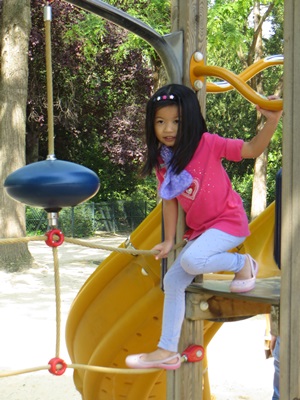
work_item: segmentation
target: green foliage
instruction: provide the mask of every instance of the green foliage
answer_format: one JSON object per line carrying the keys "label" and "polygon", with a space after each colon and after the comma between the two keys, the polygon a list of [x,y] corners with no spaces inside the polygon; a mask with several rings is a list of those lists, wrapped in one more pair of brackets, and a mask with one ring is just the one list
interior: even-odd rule
{"label": "green foliage", "polygon": [[275,200],[276,186],[276,175],[282,166],[282,119],[279,124],[278,128],[273,138],[269,147],[268,160],[267,189],[268,187],[267,198],[267,203],[269,204]]}
{"label": "green foliage", "polygon": [[64,38],[66,45],[67,43],[71,44],[79,38],[81,43],[81,48],[83,52],[83,55],[86,61],[94,63],[94,60],[101,48],[101,43],[108,31],[105,28],[105,21],[94,14],[90,13],[86,13],[82,11],[81,14],[81,19],[75,24],[70,24],[66,27],[67,29],[64,34]]}
{"label": "green foliage", "polygon": [[[94,201],[121,199],[149,200],[156,204],[156,181],[154,176],[141,181],[139,174],[145,149],[143,138],[145,104],[151,93],[154,83],[153,77],[162,65],[154,51],[144,40],[92,14],[84,12],[64,2],[53,2],[53,26],[52,33],[54,82],[55,146],[57,158],[73,161],[91,168],[100,176],[101,188]],[[254,38],[253,15],[253,0],[208,0],[208,31],[207,64],[222,66],[238,74],[253,60],[252,47]],[[37,159],[28,156],[29,163],[47,156],[47,138],[45,84],[46,80],[44,54],[43,22],[38,0],[32,0],[32,21],[33,25],[29,57],[30,64],[27,136],[29,154],[38,140],[38,152]],[[207,96],[207,119],[210,131],[231,137],[240,137],[248,141],[256,132],[256,109],[235,91],[224,94]],[[149,25],[161,34],[169,33],[171,28],[171,0],[109,0],[108,3],[125,11]],[[267,20],[270,24],[271,34],[263,38],[263,56],[283,53],[283,0],[262,0],[262,13],[270,3],[276,4]],[[228,163],[226,167],[235,187],[242,195],[246,205],[250,207],[251,200],[253,160],[245,160],[241,163]],[[270,145],[268,176],[268,201],[274,196],[274,177],[281,164],[281,127]],[[262,74],[264,94],[270,94],[281,88],[282,66],[265,70]]]}
{"label": "green foliage", "polygon": [[[58,226],[66,237],[90,237],[100,231],[115,232],[131,232],[140,224],[156,205],[155,203],[132,196],[134,197],[127,200],[119,200],[103,201],[95,203],[93,202],[88,202],[79,205],[73,208],[67,208],[60,211],[58,221]],[[42,209],[30,207],[26,207],[26,219],[27,235],[45,235],[48,229],[47,213]]]}
{"label": "green foliage", "polygon": [[210,1],[208,8],[208,23],[207,27],[208,33],[208,37],[207,52],[209,63],[216,57],[217,57],[219,61],[218,66],[222,60],[222,64],[231,63],[234,68],[238,65],[233,60],[237,58],[236,53],[247,53],[253,34],[253,29],[250,28],[248,20],[253,2],[250,0],[227,1],[219,0],[216,1]]}
{"label": "green foliage", "polygon": [[[247,0],[216,0],[209,1],[208,24],[207,64],[221,66],[237,74],[244,70],[254,60],[253,44],[255,44],[253,20],[253,1]],[[257,114],[255,108],[236,91],[216,95],[208,94],[207,99],[207,111],[206,116],[210,131],[218,133],[226,137],[234,137],[249,140],[255,135],[257,122]],[[266,7],[274,2],[275,6],[267,19],[271,33],[263,37],[263,57],[283,53],[283,0],[279,1],[261,1],[261,13],[266,12]],[[250,214],[252,190],[253,168],[254,160],[244,160],[240,163],[224,163],[231,178],[234,187],[242,196],[246,210]],[[273,201],[275,196],[275,176],[281,165],[281,150],[282,128],[280,124],[269,147],[267,185],[268,192],[267,197],[268,202]],[[269,95],[280,91],[282,83],[282,66],[278,66],[267,69],[260,74],[264,94]],[[248,82],[256,89],[255,80]]]}
{"label": "green foliage", "polygon": [[252,186],[253,172],[252,170],[248,173],[243,173],[242,175],[238,175],[236,174],[232,175],[231,180],[233,188],[238,192],[241,197],[243,201],[243,204],[248,216],[249,221],[250,219],[251,202],[252,190]]}
{"label": "green foliage", "polygon": [[59,214],[59,227],[63,232],[65,236],[86,237],[93,236],[94,232],[94,228],[93,223],[91,212],[91,207],[89,207],[89,203],[84,204],[79,207],[63,209]]}
{"label": "green foliage", "polygon": [[[138,19],[154,29],[158,33],[162,35],[170,33],[171,27],[171,21],[170,17],[171,11],[171,7],[170,0],[130,0],[126,1],[118,0],[110,0],[108,3],[126,12],[133,17]],[[127,39],[122,43],[120,45],[114,56],[115,61],[118,62],[125,58],[133,48],[139,49],[145,61],[153,71],[155,63],[160,63],[159,59],[154,49],[143,39],[133,33],[129,32],[127,34]]]}
{"label": "green foliage", "polygon": [[[145,56],[134,44],[128,45],[128,49],[119,59],[116,55],[122,53],[122,45],[128,41],[128,32],[92,14],[72,9],[63,2],[53,3],[53,26],[52,32],[54,83],[55,154],[57,158],[76,162],[92,169],[101,177],[101,189],[96,200],[113,198],[118,192],[118,197],[126,197],[135,191],[138,181],[138,172],[140,168],[145,147],[142,142],[144,123],[144,106],[150,94],[152,81],[149,63]],[[39,32],[43,30],[42,15],[33,12],[33,25],[38,27],[30,48],[30,98],[28,104],[28,150],[34,148],[34,143],[38,142],[38,159],[47,157],[47,135],[44,115],[46,115],[45,84],[44,48],[39,46],[43,41]],[[32,162],[37,160],[28,154],[28,161]],[[32,2],[34,11],[36,11],[36,0]]]}
{"label": "green foliage", "polygon": [[110,0],[106,2],[126,12],[132,16],[140,20],[154,29],[160,34],[162,35],[170,32],[171,26],[171,22],[170,18],[171,8],[170,0],[126,0]]}
{"label": "green foliage", "polygon": [[[60,211],[59,216],[59,229],[61,229],[65,236],[86,237],[92,236],[94,233],[94,229],[92,217],[92,210],[88,203],[84,204],[74,208],[66,208]],[[44,209],[26,206],[26,230],[28,235],[43,235],[47,232],[48,228],[47,214]]]}
{"label": "green foliage", "polygon": [[44,235],[47,230],[47,215],[45,211],[43,209],[31,207],[26,206],[26,231],[27,235]]}
{"label": "green foliage", "polygon": [[142,201],[147,202],[148,208],[152,210],[156,205],[157,203],[157,182],[156,178],[153,173],[153,175],[147,177],[139,180],[139,182],[136,186],[135,191],[130,194],[130,196],[126,199],[134,199],[138,201]]}

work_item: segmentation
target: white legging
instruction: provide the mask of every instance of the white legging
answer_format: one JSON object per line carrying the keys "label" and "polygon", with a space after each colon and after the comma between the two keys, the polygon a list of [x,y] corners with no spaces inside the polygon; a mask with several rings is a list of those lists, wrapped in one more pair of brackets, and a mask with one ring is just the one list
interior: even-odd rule
{"label": "white legging", "polygon": [[164,289],[165,293],[162,328],[162,334],[158,346],[166,350],[177,352],[181,329],[185,312],[185,290],[195,277],[200,274],[224,271],[231,271],[235,273],[239,272],[243,268],[245,261],[245,256],[238,253],[228,253],[229,250],[241,244],[245,239],[245,237],[236,237],[226,233],[217,229],[210,229],[194,240],[188,242],[164,277]]}

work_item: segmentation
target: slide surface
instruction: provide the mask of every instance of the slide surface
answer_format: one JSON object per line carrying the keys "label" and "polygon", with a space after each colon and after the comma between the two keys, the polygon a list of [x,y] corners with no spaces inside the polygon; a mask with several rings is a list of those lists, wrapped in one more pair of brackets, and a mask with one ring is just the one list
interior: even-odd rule
{"label": "slide surface", "polygon": [[[151,351],[156,347],[160,334],[162,319],[163,293],[161,289],[160,264],[153,256],[134,256],[114,252],[104,260],[81,288],[71,307],[66,326],[66,341],[72,363],[119,368],[126,368],[124,359],[129,354]],[[141,375],[125,374],[109,374],[80,369],[74,371],[74,382],[84,400],[128,400],[166,400],[166,371],[160,371]],[[250,225],[251,234],[237,251],[248,252],[260,263],[259,278],[281,275],[273,259],[274,217],[274,203]],[[150,249],[161,240],[161,207],[159,204],[131,235],[131,242],[134,248],[141,250]],[[204,338],[206,346],[222,324],[209,321],[204,322]],[[205,384],[204,399],[210,400],[209,384]],[[212,273],[204,279],[214,279]],[[231,277],[224,274],[225,279]]]}

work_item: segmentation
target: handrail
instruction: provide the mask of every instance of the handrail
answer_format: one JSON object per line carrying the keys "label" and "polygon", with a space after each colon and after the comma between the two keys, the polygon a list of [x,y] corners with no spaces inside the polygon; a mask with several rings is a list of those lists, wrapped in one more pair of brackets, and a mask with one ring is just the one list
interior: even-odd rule
{"label": "handrail", "polygon": [[246,82],[258,73],[267,68],[273,65],[283,64],[283,56],[280,55],[268,57],[258,61],[249,67],[239,75],[237,75],[221,67],[215,66],[206,66],[204,63],[203,57],[201,57],[201,53],[197,52],[192,56],[190,64],[190,77],[191,83],[196,90],[201,90],[205,76],[212,76],[224,79],[224,81],[212,83],[212,82],[207,83],[207,92],[219,93],[231,90],[235,88],[238,91],[249,101],[262,107],[263,108],[271,110],[281,110],[283,106],[282,100],[275,100],[269,101],[269,100],[252,89]]}
{"label": "handrail", "polygon": [[[273,56],[269,56],[263,59],[259,60],[248,67],[238,75],[244,82],[246,82],[265,69],[269,67],[283,64],[284,59],[283,55],[275,55]],[[229,91],[235,88],[226,81],[219,81],[217,82],[207,82],[206,87],[206,91],[210,93],[219,93]]]}

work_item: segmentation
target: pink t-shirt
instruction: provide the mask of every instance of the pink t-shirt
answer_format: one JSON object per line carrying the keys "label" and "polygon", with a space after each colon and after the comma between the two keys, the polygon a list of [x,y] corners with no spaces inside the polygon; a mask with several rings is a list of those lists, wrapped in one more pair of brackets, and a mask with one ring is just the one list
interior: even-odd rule
{"label": "pink t-shirt", "polygon": [[[194,239],[205,231],[210,228],[215,228],[223,231],[235,236],[242,237],[249,235],[248,221],[241,197],[233,189],[229,178],[222,164],[222,159],[224,158],[230,161],[242,161],[241,150],[244,142],[240,139],[233,139],[223,138],[216,134],[204,133],[196,150],[192,159],[185,169],[192,175],[193,181],[189,188],[176,197],[186,214],[186,223],[189,229],[187,236],[189,240]],[[163,167],[155,171],[159,182],[159,188],[163,181],[167,169]]]}

